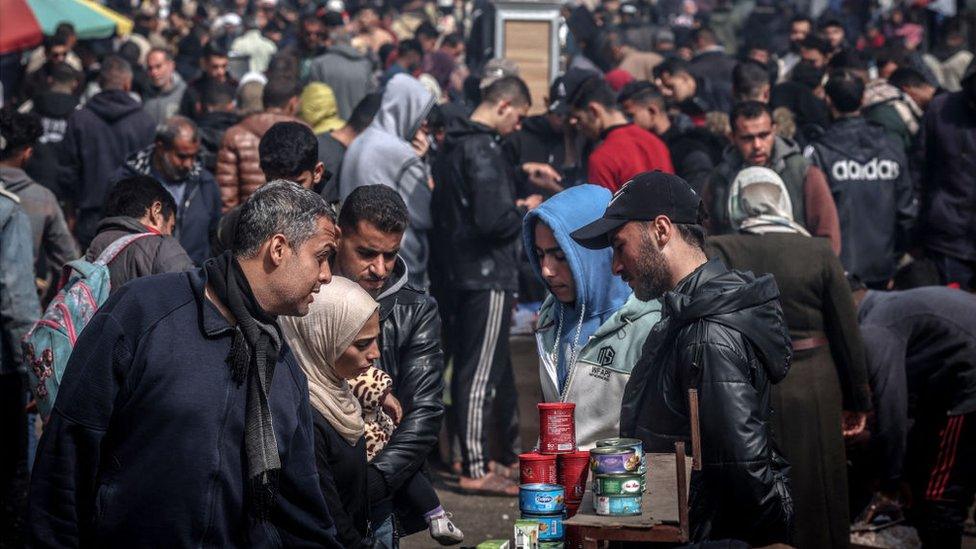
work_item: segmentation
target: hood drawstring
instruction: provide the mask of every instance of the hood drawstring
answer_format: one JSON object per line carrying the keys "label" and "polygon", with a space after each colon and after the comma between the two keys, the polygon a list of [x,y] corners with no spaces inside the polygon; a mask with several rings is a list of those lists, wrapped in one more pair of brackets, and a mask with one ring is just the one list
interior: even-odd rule
{"label": "hood drawstring", "polygon": [[[567,380],[569,379],[571,370],[575,364],[579,354],[581,347],[579,340],[586,311],[585,301],[581,306],[581,311],[570,348],[570,354],[566,363]],[[559,312],[559,316],[556,328],[556,337],[553,349],[550,356],[553,364],[557,367],[557,376],[558,378],[559,361],[559,357],[561,353],[561,347],[560,343],[564,318],[565,307],[560,303]],[[564,391],[565,387],[560,387],[560,394]]]}

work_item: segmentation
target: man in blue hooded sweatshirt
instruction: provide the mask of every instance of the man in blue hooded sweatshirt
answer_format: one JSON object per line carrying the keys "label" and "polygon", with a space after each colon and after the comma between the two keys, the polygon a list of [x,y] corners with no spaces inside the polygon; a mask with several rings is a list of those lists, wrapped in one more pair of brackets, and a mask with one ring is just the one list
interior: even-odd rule
{"label": "man in blue hooded sweatshirt", "polygon": [[548,402],[575,402],[577,444],[581,449],[589,449],[600,439],[618,436],[621,400],[632,369],[641,354],[643,344],[652,328],[660,318],[660,301],[640,301],[619,277],[609,275],[612,259],[612,249],[589,250],[579,245],[570,237],[570,233],[601,217],[611,198],[611,193],[604,187],[588,184],[567,189],[555,195],[527,214],[523,222],[523,239],[533,268],[546,284],[549,292],[541,308],[536,334],[540,360],[540,377],[544,400]]}

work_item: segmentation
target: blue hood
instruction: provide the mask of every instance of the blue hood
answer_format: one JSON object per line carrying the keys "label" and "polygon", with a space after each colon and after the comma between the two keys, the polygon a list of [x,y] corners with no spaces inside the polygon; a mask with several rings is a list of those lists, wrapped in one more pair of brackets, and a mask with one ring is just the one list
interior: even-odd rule
{"label": "blue hood", "polygon": [[[584,343],[600,325],[624,304],[631,292],[627,284],[611,273],[612,249],[589,250],[577,244],[570,236],[571,232],[601,217],[612,196],[606,188],[590,184],[584,184],[563,191],[555,195],[527,214],[523,222],[523,237],[528,258],[536,274],[541,278],[541,267],[535,255],[534,229],[537,221],[542,220],[551,228],[558,243],[568,260],[574,277],[577,298],[571,312],[567,306],[560,303],[558,307],[567,307],[564,313],[564,331],[568,326],[574,329],[581,319],[584,323],[579,342]],[[579,318],[585,305],[585,318]],[[587,322],[592,319],[598,322]]]}

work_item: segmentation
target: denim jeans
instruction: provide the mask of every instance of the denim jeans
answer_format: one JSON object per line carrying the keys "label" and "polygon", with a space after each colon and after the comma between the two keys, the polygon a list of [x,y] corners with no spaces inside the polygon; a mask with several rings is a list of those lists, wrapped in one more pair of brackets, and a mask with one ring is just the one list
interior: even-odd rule
{"label": "denim jeans", "polygon": [[399,546],[395,530],[393,513],[373,530],[374,544],[373,549],[397,549]]}

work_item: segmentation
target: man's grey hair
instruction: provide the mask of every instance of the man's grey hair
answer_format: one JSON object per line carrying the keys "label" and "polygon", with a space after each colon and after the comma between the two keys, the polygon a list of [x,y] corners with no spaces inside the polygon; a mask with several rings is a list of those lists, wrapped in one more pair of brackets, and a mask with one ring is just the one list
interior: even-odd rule
{"label": "man's grey hair", "polygon": [[279,179],[270,182],[257,190],[241,208],[233,249],[235,257],[247,259],[255,257],[263,244],[275,234],[282,234],[292,249],[296,249],[318,232],[317,225],[319,218],[326,217],[332,222],[336,222],[334,211],[319,194],[286,180]]}
{"label": "man's grey hair", "polygon": [[198,126],[190,119],[180,115],[174,115],[158,126],[155,139],[168,149],[172,148],[176,139],[183,136],[187,137],[194,143],[199,141]]}

